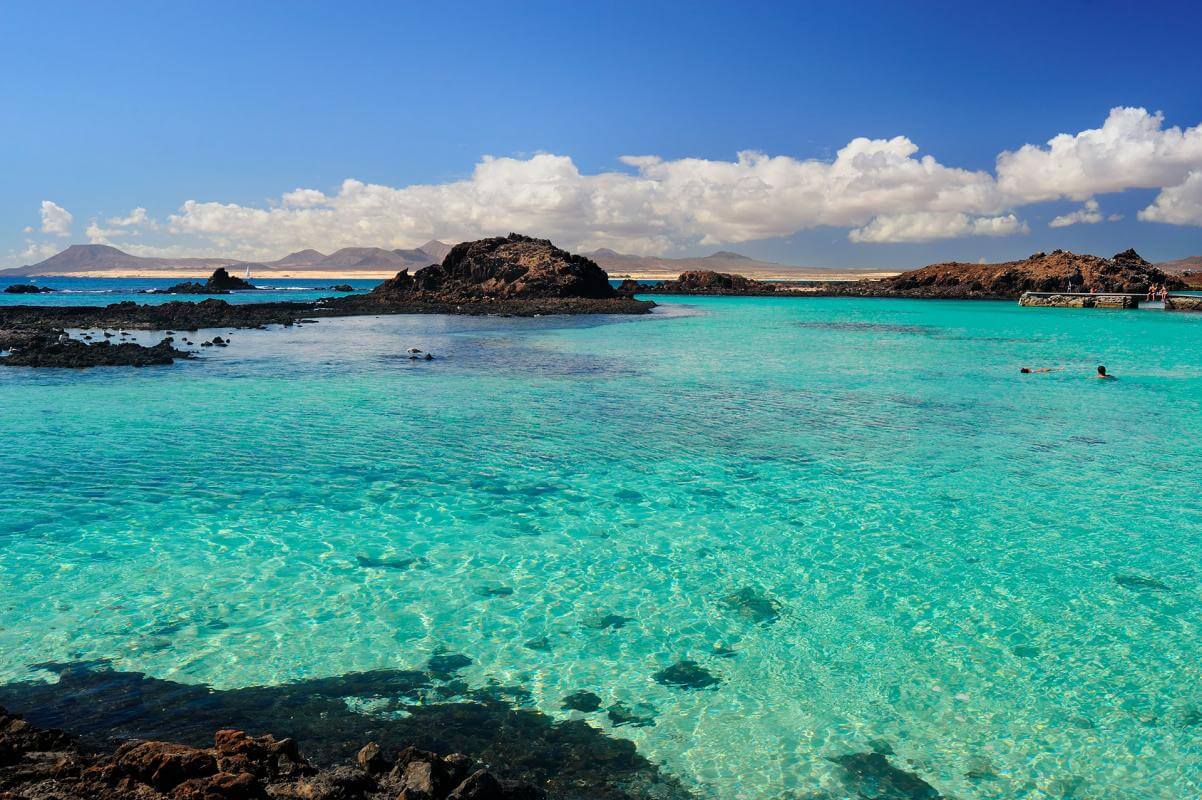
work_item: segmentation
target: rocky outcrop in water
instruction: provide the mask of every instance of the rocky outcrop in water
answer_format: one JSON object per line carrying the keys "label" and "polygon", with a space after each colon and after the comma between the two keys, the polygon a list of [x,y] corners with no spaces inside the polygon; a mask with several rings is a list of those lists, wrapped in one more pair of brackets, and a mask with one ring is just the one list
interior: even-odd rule
{"label": "rocky outcrop in water", "polygon": [[29,367],[85,368],[100,366],[127,366],[140,367],[171,364],[177,359],[189,359],[193,356],[174,347],[170,336],[150,347],[131,342],[113,343],[107,340],[89,344],[82,341],[67,338],[64,333],[11,334],[0,337],[0,347],[9,350],[9,355],[0,358],[0,366]]}
{"label": "rocky outcrop in water", "polygon": [[226,294],[231,291],[254,290],[259,288],[248,282],[235,276],[231,276],[224,267],[218,267],[205,283],[189,282],[179,283],[165,289],[156,289],[146,290],[147,294]]}
{"label": "rocky outcrop in water", "polygon": [[[616,294],[603,270],[590,260],[556,248],[548,241],[512,234],[508,237],[468,242],[454,247],[442,265],[426,267],[411,275],[404,270],[366,294],[321,299],[311,303],[286,302],[233,304],[212,298],[199,302],[174,301],[155,305],[128,301],[101,307],[69,306],[0,306],[0,332],[23,336],[54,333],[71,328],[110,328],[193,331],[203,328],[258,328],[273,324],[290,325],[315,318],[382,314],[433,313],[514,316],[535,316],[557,314],[640,314],[649,312],[656,304]],[[218,268],[203,288],[205,293],[252,286]]]}
{"label": "rocky outcrop in water", "polygon": [[1166,274],[1129,249],[1109,258],[1057,250],[1050,253],[1037,253],[1022,261],[982,264],[952,262],[931,265],[877,281],[862,281],[834,288],[834,293],[870,296],[894,296],[928,298],[948,298],[1016,299],[1026,292],[1117,292],[1144,293],[1152,285],[1167,285],[1170,290],[1184,289],[1185,285],[1179,278]]}
{"label": "rocky outcrop in water", "polygon": [[257,327],[272,324],[291,324],[316,312],[315,305],[304,303],[263,303],[233,304],[211,297],[200,302],[174,301],[158,304],[141,304],[130,301],[102,306],[0,306],[0,329],[56,330],[66,328],[169,330],[182,331],[213,327]]}
{"label": "rocky outcrop in water", "polygon": [[31,284],[12,284],[4,288],[4,293],[13,294],[29,294],[50,293],[54,291],[51,287],[41,287]]}
{"label": "rocky outcrop in water", "polygon": [[593,260],[557,248],[549,241],[512,233],[506,237],[497,237],[462,243],[451,249],[442,264],[425,267],[412,274],[404,270],[363,296],[338,298],[327,301],[326,309],[356,313],[456,313],[534,316],[548,314],[645,313],[655,304],[619,295],[609,283],[607,274]]}
{"label": "rocky outcrop in water", "polygon": [[774,294],[777,289],[775,284],[759,281],[737,274],[708,271],[690,271],[682,273],[675,281],[666,281],[650,287],[639,287],[632,289],[644,293],[683,295],[741,295],[748,296]]}
{"label": "rocky outcrop in water", "polygon": [[616,296],[607,275],[595,262],[556,247],[549,241],[512,233],[507,237],[497,237],[462,243],[453,247],[442,263],[420,269],[411,276],[405,270],[372,291],[377,296],[423,296],[444,301],[467,302],[483,298],[511,299],[520,298],[574,298],[607,299]]}
{"label": "rocky outcrop in water", "polygon": [[360,749],[354,762],[321,769],[302,757],[293,739],[276,739],[273,735],[251,736],[237,729],[217,730],[210,748],[160,741],[128,740],[108,752],[91,752],[62,731],[40,729],[0,707],[0,798],[7,800],[257,800],[272,798],[279,800],[536,800],[546,795],[529,784],[502,780],[465,755],[442,755],[408,746],[390,758],[373,742]]}

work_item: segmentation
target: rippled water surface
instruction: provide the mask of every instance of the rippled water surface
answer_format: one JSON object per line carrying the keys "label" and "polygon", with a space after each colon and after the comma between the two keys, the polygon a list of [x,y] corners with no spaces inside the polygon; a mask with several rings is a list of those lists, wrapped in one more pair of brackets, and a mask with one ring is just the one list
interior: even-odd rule
{"label": "rippled water surface", "polygon": [[[92,306],[129,301],[151,304],[158,304],[173,301],[202,301],[206,296],[162,294],[145,294],[149,290],[163,290],[183,281],[204,282],[204,278],[88,278],[0,276],[0,305],[43,305]],[[256,302],[307,301],[325,297],[341,296],[348,293],[330,290],[332,285],[349,285],[359,292],[365,291],[379,284],[379,280],[362,279],[280,278],[252,279],[260,289],[231,292],[213,297],[234,304]],[[24,294],[5,294],[2,289],[13,284],[31,284],[54,290],[48,293]],[[235,277],[243,277],[236,269]]]}
{"label": "rippled water surface", "polygon": [[[1185,798],[1202,792],[1202,317],[1162,312],[1021,309],[1012,304],[833,299],[691,299],[638,319],[353,318],[284,330],[235,332],[233,346],[169,368],[75,372],[0,370],[0,680],[36,679],[38,662],[108,659],[115,668],[227,688],[385,668],[415,668],[442,651],[471,659],[459,676],[475,687],[492,680],[530,690],[529,704],[557,718],[578,717],[625,739],[705,798],[851,797],[835,757],[892,750],[888,762],[956,798]],[[694,689],[666,684],[656,673],[686,659],[718,682]],[[585,689],[601,698],[597,712],[563,710],[563,697]],[[617,703],[640,721],[616,726],[605,711]],[[436,353],[432,363],[403,358],[410,345]],[[1092,380],[1095,364],[1105,363],[1119,380]],[[1022,365],[1062,369],[1021,376]]]}

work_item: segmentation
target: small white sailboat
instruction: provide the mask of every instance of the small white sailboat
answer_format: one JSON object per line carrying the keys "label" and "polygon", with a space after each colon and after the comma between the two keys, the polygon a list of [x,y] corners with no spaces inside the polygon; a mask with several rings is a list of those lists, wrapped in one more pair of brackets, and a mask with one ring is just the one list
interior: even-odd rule
{"label": "small white sailboat", "polygon": [[251,268],[249,264],[246,264],[245,270],[244,279],[249,281],[251,277]]}

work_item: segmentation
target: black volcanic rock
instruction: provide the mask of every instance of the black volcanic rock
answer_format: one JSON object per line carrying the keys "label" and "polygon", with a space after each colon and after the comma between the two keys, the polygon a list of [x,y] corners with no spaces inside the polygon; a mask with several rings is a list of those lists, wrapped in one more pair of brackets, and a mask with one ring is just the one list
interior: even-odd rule
{"label": "black volcanic rock", "polygon": [[161,290],[150,290],[146,293],[157,294],[225,294],[231,291],[254,290],[258,288],[252,284],[235,276],[231,276],[224,267],[220,267],[215,270],[207,281],[203,284],[195,282],[183,282]]}
{"label": "black volcanic rock", "polygon": [[616,295],[604,270],[588,258],[570,253],[554,246],[551,242],[512,233],[507,237],[495,237],[456,245],[440,265],[427,266],[410,276],[406,270],[371,291],[376,296],[412,298],[416,296],[449,301],[468,301],[480,299],[565,298],[609,299]]}
{"label": "black volcanic rock", "polygon": [[1022,261],[982,264],[956,262],[935,264],[878,281],[861,281],[839,287],[836,293],[843,294],[937,298],[1017,298],[1027,291],[1044,292],[1067,292],[1071,285],[1076,292],[1101,292],[1144,293],[1152,285],[1167,285],[1170,291],[1187,287],[1177,276],[1168,275],[1129,249],[1109,259],[1087,254],[1077,254],[1062,250],[1036,253]]}
{"label": "black volcanic rock", "polygon": [[4,292],[11,294],[29,294],[48,293],[53,292],[53,289],[46,287],[41,287],[31,284],[13,284],[5,287]]}
{"label": "black volcanic rock", "polygon": [[29,337],[18,343],[12,343],[9,356],[0,359],[0,365],[9,366],[77,368],[99,366],[132,366],[136,367],[171,364],[176,359],[190,359],[191,355],[172,346],[172,340],[169,336],[153,346],[148,347],[131,342],[115,344],[107,340],[91,344],[65,337],[60,334],[49,333]]}
{"label": "black volcanic rock", "polygon": [[774,284],[759,281],[737,274],[701,270],[683,272],[675,281],[666,281],[655,286],[639,290],[649,293],[699,295],[758,295],[775,293],[776,289]]}
{"label": "black volcanic rock", "polygon": [[209,298],[199,302],[173,301],[157,304],[141,304],[129,301],[102,306],[0,306],[0,331],[47,332],[70,328],[128,329],[190,331],[205,328],[251,328],[274,324],[292,325],[301,317],[314,313],[314,305],[288,302],[233,304],[214,298]]}
{"label": "black volcanic rock", "polygon": [[253,736],[233,728],[216,730],[209,748],[164,741],[131,739],[96,753],[61,730],[39,728],[0,707],[0,797],[16,800],[263,800],[269,797],[311,800],[450,800],[540,800],[546,793],[529,783],[500,779],[463,754],[442,755],[410,746],[397,753],[395,768],[375,742],[362,747],[358,763],[319,767],[302,756],[292,738],[277,739],[271,734]]}
{"label": "black volcanic rock", "polygon": [[453,247],[442,264],[425,267],[412,274],[404,269],[366,294],[321,300],[322,308],[333,314],[428,313],[483,314],[513,316],[533,316],[549,314],[647,313],[655,304],[615,292],[604,270],[590,259],[564,251],[548,241],[511,233],[508,237],[498,237],[459,244]]}

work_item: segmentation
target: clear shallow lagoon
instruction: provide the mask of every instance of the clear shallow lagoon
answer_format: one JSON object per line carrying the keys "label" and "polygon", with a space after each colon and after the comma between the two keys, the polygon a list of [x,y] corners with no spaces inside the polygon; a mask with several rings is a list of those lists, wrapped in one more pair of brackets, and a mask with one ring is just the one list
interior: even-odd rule
{"label": "clear shallow lagoon", "polygon": [[[80,306],[103,305],[127,301],[150,304],[159,304],[172,301],[202,301],[206,296],[190,295],[144,294],[145,290],[166,288],[187,280],[203,282],[204,278],[88,278],[0,276],[0,291],[12,284],[32,284],[54,289],[54,293],[34,294],[16,294],[0,293],[0,305],[63,305]],[[257,290],[233,292],[212,296],[230,303],[293,301],[310,301],[322,297],[341,296],[348,293],[331,291],[329,287],[336,284],[349,284],[362,293],[379,284],[380,280],[362,279],[253,279],[261,287]]]}
{"label": "clear shallow lagoon", "polygon": [[[1006,303],[824,299],[669,299],[652,317],[631,319],[350,318],[284,330],[235,332],[233,346],[172,367],[136,370],[0,371],[0,681],[49,677],[32,663],[95,660],[177,681],[235,687],[389,667],[418,668],[440,648],[472,658],[460,677],[527,687],[534,707],[563,719],[562,697],[582,689],[655,718],[654,726],[613,728],[603,712],[582,715],[654,760],[705,798],[847,797],[842,770],[827,758],[890,745],[893,762],[956,798],[1185,798],[1202,792],[1202,315],[1022,308]],[[716,688],[690,691],[657,684],[654,672],[688,657],[722,680]],[[439,360],[417,364],[402,357],[409,345],[433,351]],[[1065,367],[1059,373],[1019,375],[1022,365]],[[1106,383],[1089,377],[1098,362],[1120,377]],[[598,625],[610,613],[629,620],[619,627]]]}

